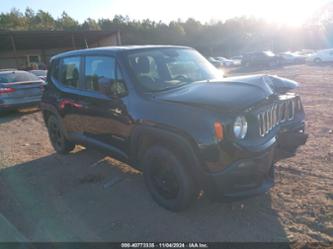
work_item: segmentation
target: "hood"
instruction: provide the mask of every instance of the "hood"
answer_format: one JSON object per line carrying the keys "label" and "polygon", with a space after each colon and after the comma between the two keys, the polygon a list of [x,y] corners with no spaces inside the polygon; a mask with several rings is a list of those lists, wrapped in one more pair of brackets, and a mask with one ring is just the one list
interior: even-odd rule
{"label": "hood", "polygon": [[276,76],[262,75],[254,75],[252,76],[231,77],[218,81],[209,81],[193,83],[177,89],[160,94],[155,98],[165,101],[175,102],[206,107],[212,107],[228,111],[243,110],[273,95],[281,94],[291,90],[298,86],[297,82]]}

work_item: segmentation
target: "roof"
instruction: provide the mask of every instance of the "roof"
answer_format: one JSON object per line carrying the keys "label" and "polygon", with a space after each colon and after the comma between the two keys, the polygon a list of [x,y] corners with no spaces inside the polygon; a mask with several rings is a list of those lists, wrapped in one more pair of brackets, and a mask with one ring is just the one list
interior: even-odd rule
{"label": "roof", "polygon": [[191,47],[182,46],[168,45],[129,45],[127,46],[119,46],[101,47],[85,49],[75,50],[62,53],[55,55],[55,56],[51,58],[54,59],[58,57],[67,56],[79,55],[84,53],[85,54],[90,54],[98,52],[99,53],[104,53],[102,52],[109,53],[114,53],[122,51],[133,51],[151,49],[173,48],[182,48],[182,49],[186,48],[187,49]]}
{"label": "roof", "polygon": [[85,39],[88,44],[95,43],[102,39],[112,35],[116,35],[117,31],[0,31],[0,50],[12,50],[13,48],[11,42],[12,37],[15,41],[15,45],[17,50],[24,49],[43,49],[58,48],[73,47],[73,41],[74,39],[75,46],[79,48],[81,47],[85,47]]}

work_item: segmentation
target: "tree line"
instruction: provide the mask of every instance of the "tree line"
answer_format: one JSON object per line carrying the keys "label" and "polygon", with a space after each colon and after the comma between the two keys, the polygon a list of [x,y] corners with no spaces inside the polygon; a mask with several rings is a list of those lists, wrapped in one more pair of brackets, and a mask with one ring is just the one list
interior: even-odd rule
{"label": "tree line", "polygon": [[264,20],[253,17],[237,17],[223,21],[207,23],[203,23],[191,18],[185,21],[179,20],[167,23],[154,21],[149,19],[141,20],[133,20],[126,16],[118,15],[111,19],[102,18],[97,20],[89,18],[80,23],[65,12],[58,18],[54,18],[50,13],[42,10],[35,11],[30,8],[26,8],[24,12],[14,8],[10,12],[0,14],[0,30],[52,30],[83,31],[94,30],[113,31],[117,30],[121,32],[122,43],[125,45],[138,44],[172,44],[192,46],[196,48],[206,55],[219,55],[230,56],[249,51],[264,50],[283,51],[305,49],[314,49],[325,48],[333,46],[333,18],[326,15],[324,20],[321,13],[319,13],[302,26],[294,27],[286,25],[270,23]]}

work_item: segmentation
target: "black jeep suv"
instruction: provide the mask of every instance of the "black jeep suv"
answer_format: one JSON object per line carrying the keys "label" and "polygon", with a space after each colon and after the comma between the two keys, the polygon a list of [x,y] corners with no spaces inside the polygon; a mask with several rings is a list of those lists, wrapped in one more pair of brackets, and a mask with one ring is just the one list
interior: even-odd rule
{"label": "black jeep suv", "polygon": [[175,211],[185,209],[202,191],[210,196],[221,196],[227,198],[243,197],[258,194],[266,191],[273,185],[274,163],[281,158],[292,156],[300,145],[305,143],[307,136],[304,132],[304,113],[300,97],[290,91],[297,86],[296,82],[275,76],[259,75],[230,78],[222,78],[222,73],[192,48],[173,46],[131,46],[90,49],[67,52],[53,57],[48,75],[48,82],[42,98],[41,108],[53,147],[59,153],[68,153],[78,144],[97,147],[106,151],[115,158],[143,171],[145,182],[154,200],[163,207]]}

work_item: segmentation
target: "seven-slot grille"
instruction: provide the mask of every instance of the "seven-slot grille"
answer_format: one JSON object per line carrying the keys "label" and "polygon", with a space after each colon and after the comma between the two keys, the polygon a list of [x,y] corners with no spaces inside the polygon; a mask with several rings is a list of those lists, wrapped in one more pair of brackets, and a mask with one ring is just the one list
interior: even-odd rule
{"label": "seven-slot grille", "polygon": [[[277,103],[274,103],[271,105],[264,111],[258,114],[259,134],[263,137],[267,134],[275,127],[281,123],[294,119],[295,115],[296,102],[298,98],[290,98],[281,101]],[[299,104],[301,103],[296,103]]]}

